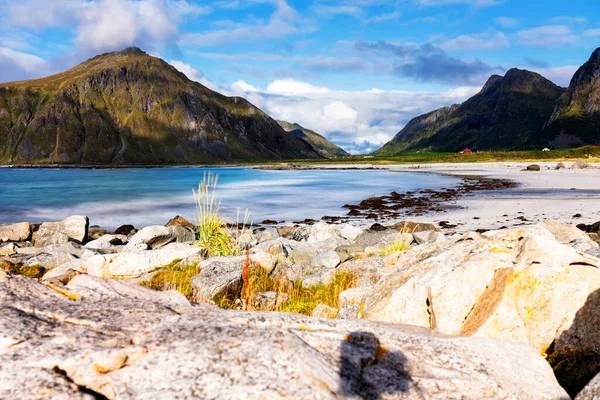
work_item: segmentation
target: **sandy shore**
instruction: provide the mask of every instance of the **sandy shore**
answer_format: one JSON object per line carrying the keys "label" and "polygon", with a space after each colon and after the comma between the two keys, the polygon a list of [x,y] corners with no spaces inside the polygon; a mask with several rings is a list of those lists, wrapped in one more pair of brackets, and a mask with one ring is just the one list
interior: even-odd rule
{"label": "sandy shore", "polygon": [[[489,192],[478,192],[451,203],[461,208],[416,219],[425,222],[432,222],[448,221],[452,224],[457,224],[456,231],[509,227],[538,222],[549,218],[570,223],[583,223],[590,224],[600,220],[600,164],[591,164],[591,169],[567,169],[555,170],[556,162],[546,163],[536,163],[542,167],[540,172],[522,171],[529,163],[503,163],[446,164],[429,164],[417,166],[388,166],[389,170],[400,171],[440,173],[458,176],[484,176],[492,178],[510,179],[520,184],[518,188]],[[581,217],[573,216],[581,213]],[[573,163],[564,163],[569,166]]]}

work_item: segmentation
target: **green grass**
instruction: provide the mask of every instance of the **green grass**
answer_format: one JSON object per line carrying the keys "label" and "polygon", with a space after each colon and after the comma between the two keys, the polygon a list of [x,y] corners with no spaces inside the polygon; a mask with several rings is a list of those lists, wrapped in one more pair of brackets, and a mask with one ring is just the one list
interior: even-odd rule
{"label": "green grass", "polygon": [[[331,283],[327,284],[320,284],[310,288],[303,288],[301,282],[291,282],[284,279],[274,277],[262,268],[259,267],[250,269],[250,275],[248,285],[248,298],[252,299],[254,293],[261,292],[276,292],[286,294],[290,296],[290,300],[275,307],[274,311],[281,312],[287,312],[304,314],[310,316],[315,307],[320,304],[325,304],[331,307],[339,308],[338,297],[341,292],[347,289],[355,287],[356,281],[356,276],[348,272],[342,271],[335,274]],[[229,298],[214,299],[219,306],[226,306],[230,308],[236,308],[235,299]],[[251,303],[249,310],[262,311],[266,311],[259,309],[253,308]]]}
{"label": "green grass", "polygon": [[191,285],[191,279],[200,273],[200,268],[197,264],[187,265],[180,265],[180,260],[175,260],[170,264],[160,268],[156,274],[154,274],[150,280],[142,283],[139,285],[160,291],[169,290],[176,290],[180,292],[190,300],[193,300],[193,289]]}
{"label": "green grass", "polygon": [[198,192],[193,191],[197,206],[197,234],[198,236],[197,245],[204,248],[209,256],[228,256],[236,254],[237,250],[232,237],[232,233],[226,225],[226,221],[219,214],[221,205],[216,196],[216,189],[218,181],[218,176],[209,173],[204,175],[203,181],[199,185]]}
{"label": "green grass", "polygon": [[395,242],[387,246],[379,255],[383,257],[397,252],[403,252],[407,251],[411,248],[410,243],[408,243],[404,241],[395,241]]}

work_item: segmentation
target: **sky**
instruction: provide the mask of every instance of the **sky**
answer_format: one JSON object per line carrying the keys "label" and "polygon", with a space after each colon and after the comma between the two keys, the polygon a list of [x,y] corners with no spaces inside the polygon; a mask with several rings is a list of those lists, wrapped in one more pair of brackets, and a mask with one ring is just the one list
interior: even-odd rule
{"label": "sky", "polygon": [[575,71],[600,44],[600,0],[594,0],[273,0],[0,0],[0,82],[36,78],[65,70],[97,54],[138,46],[149,54],[163,58],[192,79],[226,95],[244,97],[275,118],[297,123],[320,133],[352,153],[364,153],[373,151],[392,138],[411,118],[437,108],[461,102],[476,93],[492,74],[502,74],[514,67],[536,71],[560,86],[566,87]]}

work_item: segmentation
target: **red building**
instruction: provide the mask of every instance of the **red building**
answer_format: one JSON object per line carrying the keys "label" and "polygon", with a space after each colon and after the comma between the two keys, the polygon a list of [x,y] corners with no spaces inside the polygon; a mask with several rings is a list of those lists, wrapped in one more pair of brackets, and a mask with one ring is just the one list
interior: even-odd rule
{"label": "red building", "polygon": [[473,152],[468,148],[465,149],[459,153],[463,154],[470,154]]}

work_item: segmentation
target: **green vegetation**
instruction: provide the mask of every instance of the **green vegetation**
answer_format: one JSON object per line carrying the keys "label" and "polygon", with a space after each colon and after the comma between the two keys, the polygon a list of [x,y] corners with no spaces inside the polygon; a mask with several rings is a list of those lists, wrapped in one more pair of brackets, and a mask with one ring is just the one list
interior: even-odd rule
{"label": "green vegetation", "polygon": [[305,141],[311,145],[320,155],[326,158],[345,157],[350,155],[346,151],[332,143],[324,137],[309,129],[307,129],[296,123],[291,123],[284,121],[278,121],[279,125],[286,131],[292,135]]}
{"label": "green vegetation", "polygon": [[191,284],[191,279],[200,273],[200,268],[197,264],[187,265],[180,265],[180,260],[175,260],[170,264],[160,268],[158,270],[149,281],[141,283],[142,286],[161,291],[170,290],[176,290],[180,292],[190,300],[193,300],[193,290]]}
{"label": "green vegetation", "polygon": [[[291,282],[283,278],[275,277],[271,275],[261,267],[250,268],[246,297],[250,300],[248,310],[267,311],[263,309],[254,307],[253,298],[255,293],[262,292],[276,292],[284,295],[289,295],[289,301],[279,303],[273,308],[267,310],[271,311],[301,313],[309,316],[318,304],[325,304],[335,308],[339,308],[338,297],[341,292],[347,289],[355,287],[356,282],[356,278],[353,274],[343,271],[336,273],[330,284],[321,284],[308,288],[303,288],[301,282]],[[236,298],[221,298],[214,301],[222,307],[236,308],[235,302]]]}
{"label": "green vegetation", "polygon": [[404,252],[409,250],[411,246],[409,245],[411,244],[404,241],[397,241],[387,246],[380,254],[382,257],[398,252]]}
{"label": "green vegetation", "polygon": [[231,232],[226,226],[226,222],[219,214],[221,204],[216,198],[216,189],[218,181],[218,176],[209,173],[204,175],[203,180],[199,185],[198,192],[194,192],[194,196],[196,201],[198,214],[197,219],[197,245],[204,248],[209,256],[227,256],[234,255],[236,251]]}

